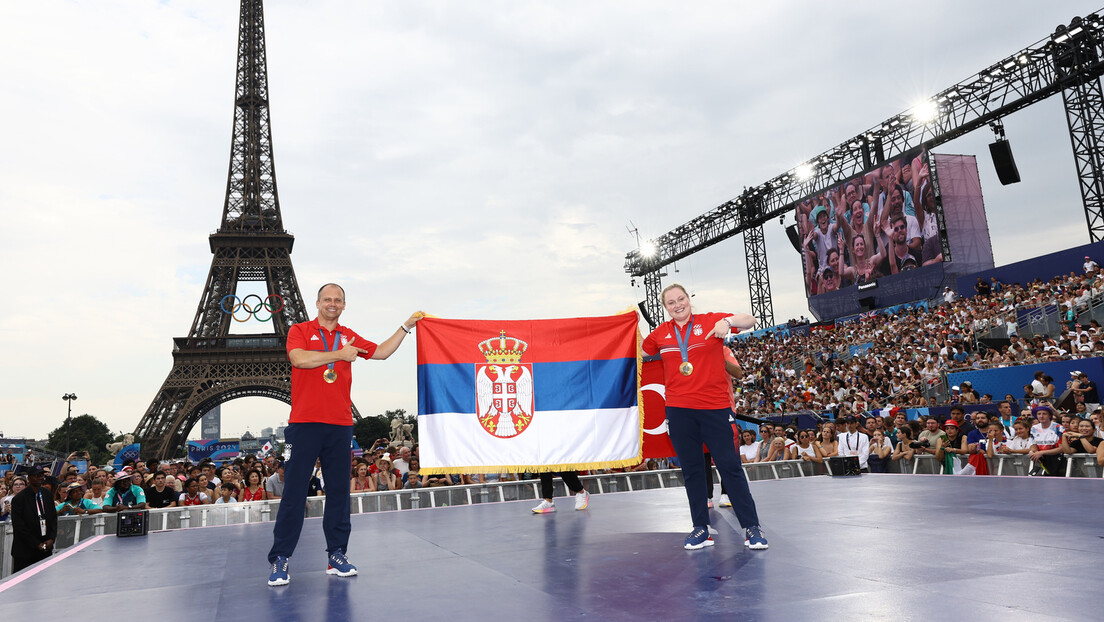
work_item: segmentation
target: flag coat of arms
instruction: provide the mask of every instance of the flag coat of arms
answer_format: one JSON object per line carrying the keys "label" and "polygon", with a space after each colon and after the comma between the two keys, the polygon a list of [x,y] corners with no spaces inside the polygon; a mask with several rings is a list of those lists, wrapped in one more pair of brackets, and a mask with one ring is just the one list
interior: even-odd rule
{"label": "flag coat of arms", "polygon": [[638,336],[636,312],[606,317],[512,321],[456,320],[427,317],[418,322],[417,352],[418,374],[418,426],[422,471],[428,473],[483,473],[488,472],[582,470],[631,466],[641,462],[641,415],[638,406]]}

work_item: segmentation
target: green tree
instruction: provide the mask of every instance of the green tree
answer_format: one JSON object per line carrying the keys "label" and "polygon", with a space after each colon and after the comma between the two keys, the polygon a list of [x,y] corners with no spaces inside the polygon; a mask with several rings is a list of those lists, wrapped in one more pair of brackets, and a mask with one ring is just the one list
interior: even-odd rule
{"label": "green tree", "polygon": [[[96,464],[103,464],[111,457],[105,446],[112,441],[113,437],[108,426],[91,415],[85,414],[71,418],[69,430],[69,441],[70,451],[87,451],[92,462]],[[60,454],[65,455],[67,425],[63,423],[58,428],[49,433],[46,444],[47,448]]]}
{"label": "green tree", "polygon": [[354,424],[354,437],[359,445],[367,451],[379,438],[390,439],[391,427],[391,419],[398,417],[405,423],[416,424],[413,433],[415,440],[417,439],[416,416],[407,414],[405,409],[387,410],[384,414],[369,417],[365,417]]}
{"label": "green tree", "polygon": [[387,438],[390,432],[389,421],[382,415],[368,417],[364,417],[354,423],[354,437],[359,445],[366,450],[370,448],[377,439],[382,438]]}

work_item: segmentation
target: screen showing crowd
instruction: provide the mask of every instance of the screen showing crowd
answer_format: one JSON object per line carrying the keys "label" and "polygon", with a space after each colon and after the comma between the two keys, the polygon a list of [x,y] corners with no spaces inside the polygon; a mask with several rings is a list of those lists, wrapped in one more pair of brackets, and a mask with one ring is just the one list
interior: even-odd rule
{"label": "screen showing crowd", "polygon": [[942,246],[935,212],[936,206],[926,151],[916,150],[801,201],[796,208],[797,226],[800,235],[807,297],[849,287],[942,261]]}

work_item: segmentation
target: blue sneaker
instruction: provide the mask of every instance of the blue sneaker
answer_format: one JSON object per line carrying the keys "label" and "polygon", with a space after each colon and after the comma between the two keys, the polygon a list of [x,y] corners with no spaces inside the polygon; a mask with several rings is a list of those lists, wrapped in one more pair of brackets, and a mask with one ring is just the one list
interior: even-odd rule
{"label": "blue sneaker", "polygon": [[747,528],[745,531],[746,538],[744,543],[749,549],[758,550],[763,550],[768,548],[768,544],[767,540],[763,535],[760,527],[758,525]]}
{"label": "blue sneaker", "polygon": [[714,545],[714,541],[710,535],[707,527],[696,527],[686,538],[684,542],[684,549],[689,550],[695,550]]}
{"label": "blue sneaker", "polygon": [[290,581],[290,576],[288,570],[289,561],[288,557],[281,556],[277,556],[276,560],[272,564],[272,569],[268,581],[268,586],[276,586],[287,585]]}
{"label": "blue sneaker", "polygon": [[343,551],[337,550],[330,554],[328,558],[328,567],[326,573],[344,577],[356,575],[358,574],[357,568],[348,561]]}

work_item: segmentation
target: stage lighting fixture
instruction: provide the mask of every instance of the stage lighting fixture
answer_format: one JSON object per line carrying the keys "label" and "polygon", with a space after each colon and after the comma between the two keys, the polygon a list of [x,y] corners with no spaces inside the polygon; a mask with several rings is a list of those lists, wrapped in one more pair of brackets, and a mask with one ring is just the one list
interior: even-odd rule
{"label": "stage lighting fixture", "polygon": [[938,104],[933,101],[929,100],[920,103],[912,108],[911,115],[914,121],[923,124],[928,124],[937,120],[940,112]]}
{"label": "stage lighting fixture", "polygon": [[658,249],[653,240],[645,240],[641,245],[640,251],[642,256],[646,258],[652,258],[656,256]]}
{"label": "stage lighting fixture", "polygon": [[801,181],[807,180],[813,176],[815,172],[815,168],[811,165],[806,163],[796,167],[795,172],[797,178]]}

